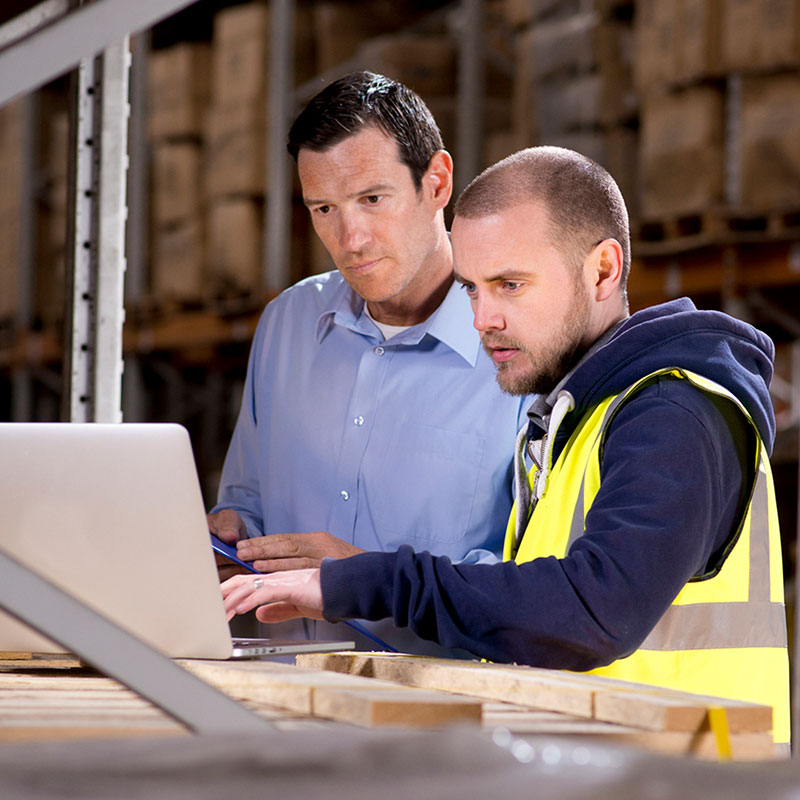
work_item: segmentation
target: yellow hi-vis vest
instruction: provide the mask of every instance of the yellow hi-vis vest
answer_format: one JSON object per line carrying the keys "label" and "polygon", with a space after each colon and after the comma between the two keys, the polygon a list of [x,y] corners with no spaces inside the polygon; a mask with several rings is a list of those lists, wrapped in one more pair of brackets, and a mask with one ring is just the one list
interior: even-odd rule
{"label": "yellow hi-vis vest", "polygon": [[[772,705],[774,742],[790,742],[788,655],[779,527],[772,475],[765,447],[757,431],[756,478],[742,524],[718,573],[704,579],[690,579],[637,651],[591,673],[700,694]],[[515,534],[516,508],[512,510],[505,541],[504,559],[522,563],[541,557],[565,557],[573,541],[584,533],[584,519],[600,487],[600,462],[607,428],[619,408],[647,385],[664,376],[686,380],[703,391],[725,397],[741,410],[755,430],[755,423],[739,401],[724,388],[700,376],[676,367],[649,374],[620,394],[606,399],[584,416],[546,477],[545,491],[534,508],[521,538]],[[533,488],[536,466],[527,475]]]}

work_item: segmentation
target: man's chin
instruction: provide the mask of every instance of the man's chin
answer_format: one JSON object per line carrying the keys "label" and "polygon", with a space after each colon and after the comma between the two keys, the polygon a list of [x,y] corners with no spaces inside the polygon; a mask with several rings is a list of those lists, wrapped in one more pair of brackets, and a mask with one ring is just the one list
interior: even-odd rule
{"label": "man's chin", "polygon": [[558,383],[551,376],[534,375],[511,375],[499,369],[496,375],[497,383],[504,393],[512,396],[537,395],[548,395]]}
{"label": "man's chin", "polygon": [[504,393],[514,396],[522,396],[530,393],[528,388],[531,379],[527,376],[515,376],[499,368],[496,374],[496,379],[499,386]]}

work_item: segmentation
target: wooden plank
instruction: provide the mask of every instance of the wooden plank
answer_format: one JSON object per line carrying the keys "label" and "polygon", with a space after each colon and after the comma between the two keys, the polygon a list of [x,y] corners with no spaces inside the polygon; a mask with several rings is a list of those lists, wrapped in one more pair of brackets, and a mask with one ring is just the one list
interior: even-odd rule
{"label": "wooden plank", "polygon": [[219,689],[239,700],[247,699],[304,714],[312,714],[312,685],[291,671],[291,665],[274,664],[266,662],[250,662],[234,663],[191,660],[178,660],[178,664]]}
{"label": "wooden plank", "polygon": [[482,703],[463,697],[436,692],[419,691],[403,687],[371,689],[344,689],[318,686],[313,693],[313,715],[367,727],[382,727],[386,726],[419,728],[438,727],[456,723],[480,724],[482,716]]}
{"label": "wooden plank", "polygon": [[178,663],[237,699],[254,700],[297,712],[366,725],[401,725],[406,727],[448,724],[453,721],[480,720],[481,700],[463,698],[455,702],[450,695],[404,687],[400,688],[395,683],[335,672],[304,669],[290,665],[258,661],[237,663],[182,660]]}
{"label": "wooden plank", "polygon": [[730,733],[772,731],[772,707],[713,697],[655,689],[641,689],[626,688],[622,691],[611,690],[599,689],[595,695],[595,719],[624,724],[655,731],[679,731],[699,732],[708,728],[708,708],[719,707],[725,709]]}
{"label": "wooden plank", "polygon": [[370,653],[335,653],[331,654],[304,654],[297,657],[298,666],[309,667],[374,677],[407,685],[532,706],[541,709],[590,718],[593,713],[593,693],[584,686],[561,677],[562,673],[532,668],[521,670],[514,667],[463,661],[404,656],[386,656]]}
{"label": "wooden plank", "polygon": [[79,668],[84,666],[80,660],[68,654],[31,654],[30,659],[22,659],[18,657],[26,654],[3,652],[0,656],[0,672],[9,669],[19,670],[66,669]]}
{"label": "wooden plank", "polygon": [[351,653],[311,654],[298,656],[298,665],[371,676],[407,685],[466,694],[594,719],[658,731],[701,732],[707,725],[708,707],[720,707],[726,710],[731,732],[769,732],[772,727],[771,707],[731,700],[708,697],[631,683],[597,676],[524,667],[416,657]]}

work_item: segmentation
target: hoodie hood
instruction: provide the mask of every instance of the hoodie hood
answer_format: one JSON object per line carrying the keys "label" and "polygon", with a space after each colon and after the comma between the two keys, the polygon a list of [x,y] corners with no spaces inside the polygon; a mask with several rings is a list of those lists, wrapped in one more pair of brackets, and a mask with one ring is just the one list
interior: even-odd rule
{"label": "hoodie hood", "polygon": [[739,399],[751,415],[767,448],[771,452],[775,434],[775,420],[769,389],[773,369],[774,345],[768,336],[747,323],[717,311],[701,311],[686,297],[636,312],[623,322],[609,340],[587,359],[579,364],[560,387],[569,392],[575,400],[575,408],[565,421],[565,429],[571,429],[589,408],[611,395],[619,393],[645,375],[669,367],[678,367],[694,372],[723,386]]}

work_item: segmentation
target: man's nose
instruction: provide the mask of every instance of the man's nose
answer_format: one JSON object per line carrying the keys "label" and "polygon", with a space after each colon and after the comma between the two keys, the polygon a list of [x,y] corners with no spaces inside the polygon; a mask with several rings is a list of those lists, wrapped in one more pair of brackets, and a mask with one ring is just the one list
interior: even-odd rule
{"label": "man's nose", "polygon": [[480,332],[491,330],[501,330],[504,326],[504,320],[496,303],[488,296],[484,294],[472,297],[472,304],[474,316],[473,326]]}
{"label": "man's nose", "polygon": [[368,227],[360,216],[356,214],[342,214],[341,218],[339,235],[340,245],[342,249],[348,252],[359,252],[363,250],[369,241],[370,235]]}

